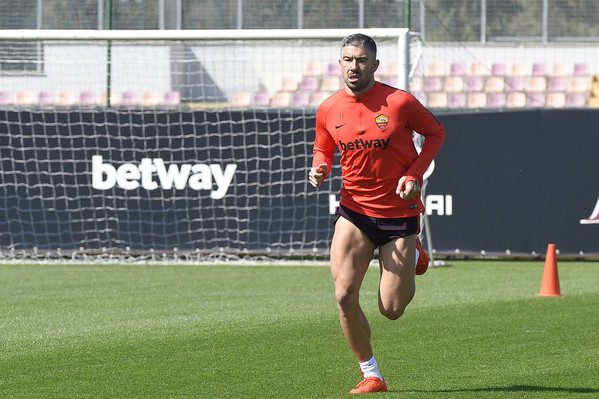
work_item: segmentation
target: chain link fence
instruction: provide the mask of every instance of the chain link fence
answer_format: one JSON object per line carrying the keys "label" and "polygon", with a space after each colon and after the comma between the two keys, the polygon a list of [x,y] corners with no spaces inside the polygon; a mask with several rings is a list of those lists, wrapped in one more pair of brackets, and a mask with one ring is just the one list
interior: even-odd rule
{"label": "chain link fence", "polygon": [[236,29],[359,28],[389,28],[408,27],[420,33],[423,39],[428,42],[567,41],[582,41],[599,38],[599,3],[594,0],[459,0],[223,0],[3,0],[0,5],[0,25],[5,29],[105,29],[109,20],[113,29]]}

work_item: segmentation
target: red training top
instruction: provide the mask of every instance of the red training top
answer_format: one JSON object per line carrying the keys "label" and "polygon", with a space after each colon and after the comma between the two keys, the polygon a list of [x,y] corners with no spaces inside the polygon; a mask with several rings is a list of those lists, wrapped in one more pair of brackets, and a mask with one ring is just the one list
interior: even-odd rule
{"label": "red training top", "polygon": [[[408,177],[406,181],[417,180],[422,186],[424,173],[439,150],[445,138],[445,128],[412,94],[377,82],[373,88],[357,97],[342,90],[325,100],[318,109],[316,120],[316,136],[313,149],[314,156],[312,165],[316,167],[321,164],[326,163],[330,172],[334,157],[335,147],[339,148],[341,155],[342,176],[341,205],[368,216],[382,218],[397,218],[415,216],[425,211],[419,195],[411,200],[403,200],[395,193],[399,180],[403,175]],[[420,156],[412,140],[412,130],[426,137]]]}

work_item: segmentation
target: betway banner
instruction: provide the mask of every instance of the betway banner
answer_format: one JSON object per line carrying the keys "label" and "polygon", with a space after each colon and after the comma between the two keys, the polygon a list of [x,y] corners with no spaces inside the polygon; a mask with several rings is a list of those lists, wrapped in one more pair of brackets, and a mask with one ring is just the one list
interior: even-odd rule
{"label": "betway banner", "polygon": [[[316,191],[307,183],[316,114],[309,110],[261,110],[237,111],[151,110],[29,111],[0,111],[0,224],[0,251],[46,250],[191,251],[307,255],[327,253],[332,233],[332,217],[341,183],[338,165],[325,185]],[[599,187],[597,157],[599,112],[591,110],[532,111],[438,115],[447,128],[447,141],[434,162],[425,200],[435,249],[440,253],[480,253],[543,254],[549,241],[556,243],[562,254],[599,254]]]}

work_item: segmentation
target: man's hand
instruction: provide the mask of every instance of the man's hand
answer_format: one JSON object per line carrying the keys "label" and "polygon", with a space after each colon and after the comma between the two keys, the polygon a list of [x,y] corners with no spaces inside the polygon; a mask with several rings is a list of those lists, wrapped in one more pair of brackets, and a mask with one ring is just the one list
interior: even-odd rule
{"label": "man's hand", "polygon": [[321,164],[317,167],[312,167],[309,173],[309,180],[313,187],[318,188],[322,183],[328,171],[328,165],[326,164]]}
{"label": "man's hand", "polygon": [[414,198],[421,192],[421,188],[419,183],[415,180],[411,180],[406,183],[407,176],[402,176],[399,181],[397,187],[396,192],[402,199],[406,200],[410,200]]}

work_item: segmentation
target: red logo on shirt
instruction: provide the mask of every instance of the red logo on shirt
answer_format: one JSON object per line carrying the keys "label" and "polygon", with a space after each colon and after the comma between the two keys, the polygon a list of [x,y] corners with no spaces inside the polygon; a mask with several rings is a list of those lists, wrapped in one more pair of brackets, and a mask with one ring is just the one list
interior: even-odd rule
{"label": "red logo on shirt", "polygon": [[382,114],[381,114],[376,117],[375,118],[375,122],[378,127],[382,130],[384,130],[387,126],[389,121],[389,117]]}

